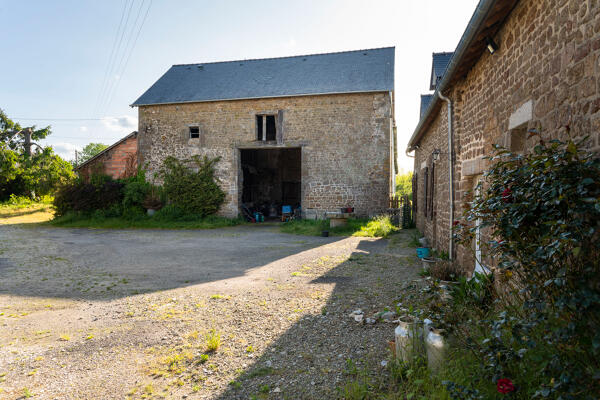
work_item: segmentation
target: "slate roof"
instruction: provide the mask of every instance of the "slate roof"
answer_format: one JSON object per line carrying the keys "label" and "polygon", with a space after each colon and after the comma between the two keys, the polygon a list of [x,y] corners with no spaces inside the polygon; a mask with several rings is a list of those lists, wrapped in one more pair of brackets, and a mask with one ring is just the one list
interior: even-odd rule
{"label": "slate roof", "polygon": [[437,83],[441,80],[452,57],[454,53],[452,52],[443,52],[441,53],[433,53],[432,60],[432,69],[430,85],[430,90],[435,90],[437,86]]}
{"label": "slate roof", "polygon": [[134,102],[132,106],[243,99],[322,94],[388,91],[394,91],[394,47],[276,58],[179,65],[172,66],[165,74]]}
{"label": "slate roof", "polygon": [[433,98],[433,94],[423,94],[425,95],[421,95],[420,112],[420,118],[422,118],[430,103]]}

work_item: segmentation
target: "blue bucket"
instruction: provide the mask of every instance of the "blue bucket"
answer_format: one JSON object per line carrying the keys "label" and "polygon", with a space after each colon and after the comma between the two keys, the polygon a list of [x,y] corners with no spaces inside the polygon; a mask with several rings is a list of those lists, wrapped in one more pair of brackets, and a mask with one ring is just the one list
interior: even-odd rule
{"label": "blue bucket", "polygon": [[416,249],[417,255],[417,257],[422,258],[429,257],[430,253],[430,249],[426,247],[420,247]]}

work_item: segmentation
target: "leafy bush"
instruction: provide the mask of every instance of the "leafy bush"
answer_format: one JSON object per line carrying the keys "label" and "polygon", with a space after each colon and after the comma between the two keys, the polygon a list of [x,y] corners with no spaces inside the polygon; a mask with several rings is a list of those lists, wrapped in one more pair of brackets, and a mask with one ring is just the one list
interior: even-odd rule
{"label": "leafy bush", "polygon": [[126,182],[123,191],[123,207],[130,207],[134,206],[141,207],[142,204],[151,190],[151,185],[144,181],[140,182],[139,180],[131,180],[133,181]]}
{"label": "leafy bush", "polygon": [[123,198],[122,189],[124,184],[109,177],[105,176],[96,176],[89,182],[79,179],[60,187],[55,196],[53,203],[56,210],[56,215],[61,216],[71,211],[89,213],[99,210],[103,210],[112,209],[114,212],[114,207],[120,205]]}
{"label": "leafy bush", "polygon": [[216,213],[223,202],[225,198],[225,194],[218,184],[214,167],[221,158],[210,159],[205,156],[202,160],[199,156],[195,156],[188,160],[179,160],[173,157],[167,157],[164,162],[159,174],[163,181],[163,188],[169,202],[181,209],[186,213],[204,216]]}
{"label": "leafy bush", "polygon": [[[467,221],[481,220],[490,233],[490,239],[484,247],[489,259],[497,260],[498,274],[507,293],[498,302],[498,311],[478,323],[478,329],[471,329],[467,334],[473,348],[483,359],[484,372],[498,385],[498,391],[507,389],[499,382],[509,382],[508,389],[516,391],[515,398],[593,399],[600,391],[600,290],[600,238],[598,222],[600,218],[600,158],[581,149],[582,143],[553,141],[546,143],[542,139],[531,154],[520,155],[498,148],[493,158],[494,165],[484,178],[481,197],[475,200],[466,215]],[[462,242],[469,245],[473,239],[474,229],[460,224]]]}

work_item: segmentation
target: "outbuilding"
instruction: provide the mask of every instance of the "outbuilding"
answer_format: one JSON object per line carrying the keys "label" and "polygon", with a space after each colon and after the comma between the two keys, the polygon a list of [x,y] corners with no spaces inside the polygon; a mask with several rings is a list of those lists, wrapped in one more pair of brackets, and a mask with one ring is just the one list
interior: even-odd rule
{"label": "outbuilding", "polygon": [[217,166],[217,175],[226,194],[226,200],[219,213],[230,218],[239,215],[242,206],[262,207],[280,212],[283,205],[301,208],[306,216],[320,216],[329,211],[338,211],[343,207],[352,207],[357,215],[372,215],[386,210],[393,190],[394,168],[394,47],[301,56],[178,65],[173,66],[133,104],[139,111],[139,127],[138,131],[139,165],[145,166],[149,178],[153,178],[167,156],[185,159],[195,155],[221,158]]}

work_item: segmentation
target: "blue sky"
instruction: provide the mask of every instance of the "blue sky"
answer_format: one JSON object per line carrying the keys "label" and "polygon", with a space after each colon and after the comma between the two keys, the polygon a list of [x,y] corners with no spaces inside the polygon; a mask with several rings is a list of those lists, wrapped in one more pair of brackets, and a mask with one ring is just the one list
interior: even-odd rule
{"label": "blue sky", "polygon": [[[432,52],[454,50],[477,4],[477,0],[437,0],[353,1],[349,0],[281,1],[118,0],[88,1],[0,0],[0,12],[3,61],[0,65],[0,107],[12,118],[24,125],[52,126],[53,134],[45,141],[66,159],[74,158],[74,150],[90,142],[110,144],[137,128],[137,109],[128,106],[163,74],[172,64],[271,57],[392,46],[396,48],[395,94],[401,168],[412,169],[412,161],[404,156],[404,148],[418,121],[420,94],[427,93]],[[125,29],[116,35],[122,18]]]}

